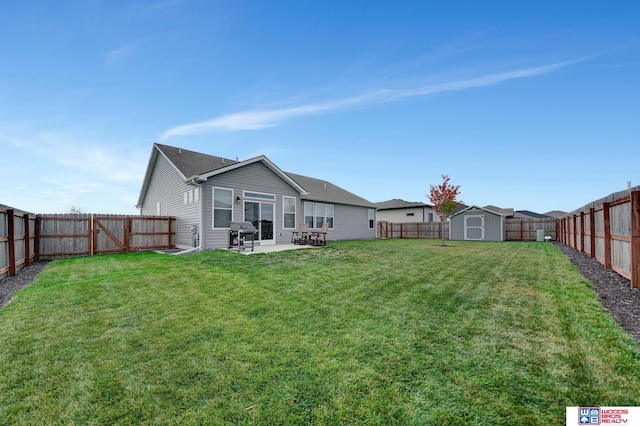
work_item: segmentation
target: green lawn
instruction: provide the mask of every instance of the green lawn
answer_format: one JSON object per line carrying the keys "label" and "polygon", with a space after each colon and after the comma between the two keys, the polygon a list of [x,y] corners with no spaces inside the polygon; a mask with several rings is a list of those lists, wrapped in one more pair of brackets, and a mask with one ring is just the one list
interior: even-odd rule
{"label": "green lawn", "polygon": [[513,425],[564,424],[565,406],[594,405],[640,406],[640,351],[637,342],[626,334],[602,308],[587,282],[553,245],[546,243],[449,243],[443,248],[434,240],[379,240],[331,243],[325,248],[246,256],[219,250],[178,257],[147,252],[60,260],[50,263],[34,284],[13,295],[13,301],[0,310],[0,424],[90,424],[109,425],[150,424],[322,424]]}

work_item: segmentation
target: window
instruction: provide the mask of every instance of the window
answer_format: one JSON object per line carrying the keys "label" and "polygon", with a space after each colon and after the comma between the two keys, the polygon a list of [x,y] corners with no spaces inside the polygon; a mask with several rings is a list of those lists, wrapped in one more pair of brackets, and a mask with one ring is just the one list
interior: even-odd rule
{"label": "window", "polygon": [[325,207],[325,223],[326,221],[329,225],[329,229],[333,229],[334,225],[334,206],[330,204],[326,204]]}
{"label": "window", "polygon": [[328,223],[330,229],[334,229],[334,205],[321,203],[308,202],[304,202],[304,222],[311,228],[321,228],[324,222]]}
{"label": "window", "polygon": [[213,188],[213,228],[228,228],[232,219],[233,207],[233,190],[221,188]]}
{"label": "window", "polygon": [[283,229],[296,229],[296,197],[283,196]]}
{"label": "window", "polygon": [[369,209],[368,211],[369,227],[370,229],[374,229],[375,225],[375,212],[373,209]]}
{"label": "window", "polygon": [[313,228],[314,222],[314,203],[312,202],[305,202],[304,205],[304,222],[310,227],[308,228]]}
{"label": "window", "polygon": [[316,228],[321,228],[323,223],[324,223],[324,204],[322,203],[315,203],[315,220]]}
{"label": "window", "polygon": [[411,212],[413,213],[406,213],[406,216],[411,217],[415,216],[415,213]]}
{"label": "window", "polygon": [[276,200],[276,196],[272,194],[268,194],[262,193],[253,192],[245,191],[243,194],[245,199],[246,198],[251,198],[265,200],[274,201]]}
{"label": "window", "polygon": [[199,188],[194,188],[186,191],[183,195],[183,203],[185,204],[189,204],[198,203],[199,201]]}
{"label": "window", "polygon": [[428,213],[428,222],[433,222],[434,220],[434,214],[432,213]]}

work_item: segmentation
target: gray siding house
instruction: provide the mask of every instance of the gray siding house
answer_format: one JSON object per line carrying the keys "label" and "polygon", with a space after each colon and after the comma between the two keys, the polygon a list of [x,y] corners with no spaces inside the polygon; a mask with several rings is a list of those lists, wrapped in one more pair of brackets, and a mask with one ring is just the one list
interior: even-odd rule
{"label": "gray siding house", "polygon": [[506,237],[505,216],[501,213],[474,205],[461,210],[454,215],[450,217],[450,240],[492,241],[505,241]]}
{"label": "gray siding house", "polygon": [[137,205],[143,215],[176,216],[176,245],[181,248],[211,249],[228,247],[228,231],[230,222],[249,221],[258,229],[256,244],[281,244],[290,243],[292,234],[300,223],[307,223],[311,231],[321,228],[324,221],[330,224],[326,240],[361,239],[376,238],[376,205],[329,182],[291,173],[285,173],[263,155],[242,162],[155,143],[153,146]]}

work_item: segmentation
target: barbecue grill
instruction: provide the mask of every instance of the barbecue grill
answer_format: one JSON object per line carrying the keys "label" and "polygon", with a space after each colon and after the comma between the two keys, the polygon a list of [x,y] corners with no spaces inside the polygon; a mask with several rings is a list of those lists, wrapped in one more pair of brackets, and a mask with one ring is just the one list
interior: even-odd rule
{"label": "barbecue grill", "polygon": [[251,241],[251,251],[254,251],[254,243],[257,230],[251,222],[245,221],[241,222],[231,222],[229,226],[229,239],[228,250],[244,250],[247,246],[245,242]]}

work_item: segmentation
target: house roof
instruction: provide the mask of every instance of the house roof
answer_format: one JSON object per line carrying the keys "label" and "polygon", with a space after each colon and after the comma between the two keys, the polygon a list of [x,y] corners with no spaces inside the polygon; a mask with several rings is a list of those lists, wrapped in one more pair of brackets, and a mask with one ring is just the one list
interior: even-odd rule
{"label": "house roof", "polygon": [[472,209],[477,209],[485,211],[489,213],[495,214],[501,216],[506,216],[506,214],[500,212],[495,210],[489,209],[485,207],[475,206],[477,205],[471,205],[473,206],[468,206],[465,208],[458,210],[452,217],[460,214]]}
{"label": "house roof", "polygon": [[303,197],[306,199],[315,201],[332,202],[343,204],[376,208],[375,204],[368,201],[350,192],[327,181],[291,173],[286,174],[308,191],[308,194]]}
{"label": "house roof", "polygon": [[400,199],[393,199],[387,201],[375,203],[379,210],[399,209],[408,208],[432,208],[434,206],[420,202],[410,202]]}
{"label": "house roof", "polygon": [[526,210],[517,210],[514,214],[515,219],[516,218],[521,218],[528,219],[532,218],[537,219],[552,219],[552,217],[544,214],[541,214]]}
{"label": "house roof", "polygon": [[490,205],[488,205],[484,207],[485,210],[489,210],[501,214],[501,215],[509,217],[514,216],[514,209],[512,208],[501,208],[496,206]]}
{"label": "house roof", "polygon": [[152,166],[158,155],[163,155],[172,164],[185,180],[203,181],[212,176],[242,167],[251,163],[261,162],[299,191],[302,197],[309,200],[372,207],[376,205],[327,181],[285,172],[278,167],[265,156],[260,156],[244,161],[239,161],[210,155],[171,146],[155,143],[144,180],[139,199],[138,205],[141,206],[151,175]]}
{"label": "house roof", "polygon": [[155,145],[160,151],[177,169],[181,173],[185,179],[212,171],[227,167],[233,164],[239,163],[239,161],[224,158],[205,154],[180,148],[156,143]]}

